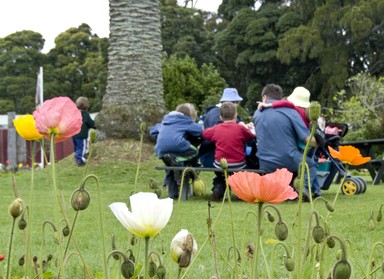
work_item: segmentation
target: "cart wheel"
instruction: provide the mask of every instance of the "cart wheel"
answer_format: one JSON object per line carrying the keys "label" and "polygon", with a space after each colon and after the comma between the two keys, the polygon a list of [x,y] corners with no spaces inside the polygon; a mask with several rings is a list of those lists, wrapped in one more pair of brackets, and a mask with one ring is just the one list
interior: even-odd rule
{"label": "cart wheel", "polygon": [[361,189],[360,193],[365,193],[367,189],[367,184],[364,178],[360,177],[356,177],[355,179],[359,180],[361,184]]}
{"label": "cart wheel", "polygon": [[346,178],[342,185],[341,189],[343,194],[353,196],[351,195],[358,194],[359,192],[359,186],[360,186],[358,181],[352,178]]}

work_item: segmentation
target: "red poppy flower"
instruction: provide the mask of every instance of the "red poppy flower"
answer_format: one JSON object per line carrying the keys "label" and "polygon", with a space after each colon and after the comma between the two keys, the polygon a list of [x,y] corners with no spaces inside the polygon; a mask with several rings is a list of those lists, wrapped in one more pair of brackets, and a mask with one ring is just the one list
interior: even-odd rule
{"label": "red poppy flower", "polygon": [[239,198],[245,201],[253,203],[264,202],[275,204],[280,203],[288,199],[295,199],[298,195],[289,184],[292,178],[292,173],[285,169],[277,169],[274,173],[267,174],[262,176],[256,173],[250,172],[238,172],[230,176],[227,181],[231,188]]}
{"label": "red poppy flower", "polygon": [[6,258],[5,257],[4,255],[0,255],[0,261],[2,261]]}
{"label": "red poppy flower", "polygon": [[82,125],[82,118],[81,113],[74,102],[70,98],[66,97],[57,97],[46,101],[42,104],[40,108],[33,112],[33,115],[35,119],[36,127],[40,134],[44,135],[49,140],[53,133],[55,136],[55,142],[60,142],[65,140],[79,133]]}
{"label": "red poppy flower", "polygon": [[348,145],[346,146],[340,146],[338,151],[329,146],[328,147],[329,150],[332,157],[337,159],[342,162],[348,164],[355,166],[359,165],[364,164],[371,160],[371,157],[364,157],[360,154],[360,150],[352,146]]}

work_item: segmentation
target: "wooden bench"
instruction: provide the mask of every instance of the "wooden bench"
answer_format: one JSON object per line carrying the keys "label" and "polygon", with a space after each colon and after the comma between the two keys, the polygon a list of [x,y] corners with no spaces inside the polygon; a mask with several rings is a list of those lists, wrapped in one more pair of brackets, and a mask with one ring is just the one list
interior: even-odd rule
{"label": "wooden bench", "polygon": [[365,164],[357,166],[351,166],[351,169],[367,169],[372,177],[372,185],[378,185],[382,181],[384,182],[384,159],[375,158],[375,154],[373,154],[372,147],[376,145],[384,145],[384,138],[380,139],[376,139],[356,141],[352,141],[344,142],[340,143],[340,145],[351,145],[359,149],[363,157],[370,156],[372,159]]}

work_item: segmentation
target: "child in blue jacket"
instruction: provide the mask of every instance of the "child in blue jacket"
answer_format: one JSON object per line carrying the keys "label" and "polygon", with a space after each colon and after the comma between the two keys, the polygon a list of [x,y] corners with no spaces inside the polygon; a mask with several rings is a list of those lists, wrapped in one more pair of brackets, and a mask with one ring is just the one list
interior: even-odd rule
{"label": "child in blue jacket", "polygon": [[[156,137],[155,151],[157,155],[166,165],[171,166],[196,165],[198,157],[198,150],[196,145],[201,137],[202,131],[202,127],[195,123],[196,115],[196,111],[192,103],[184,103],[177,106],[176,110],[171,112],[164,116],[163,121],[150,128],[150,134],[152,137]],[[178,198],[178,188],[177,181],[179,177],[179,173],[172,171],[167,173],[165,181],[166,180],[169,192],[169,197],[174,199]]]}

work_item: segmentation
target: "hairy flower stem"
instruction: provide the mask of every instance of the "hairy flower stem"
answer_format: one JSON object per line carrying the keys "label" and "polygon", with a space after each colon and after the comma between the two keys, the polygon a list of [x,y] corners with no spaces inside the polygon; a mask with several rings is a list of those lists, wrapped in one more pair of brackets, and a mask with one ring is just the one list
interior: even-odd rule
{"label": "hairy flower stem", "polygon": [[373,255],[376,247],[380,246],[384,248],[384,243],[380,242],[376,242],[372,248],[371,251],[370,256],[368,262],[368,270],[364,278],[370,278],[371,275],[375,273],[379,268],[380,270],[381,265],[377,265],[379,266],[375,269],[371,270],[371,264],[369,263],[372,263]]}
{"label": "hairy flower stem", "polygon": [[10,268],[11,254],[12,250],[12,246],[14,230],[15,226],[16,218],[13,218],[13,221],[11,231],[9,244],[8,253],[7,266],[6,279],[9,279]]}
{"label": "hairy flower stem", "polygon": [[213,230],[212,221],[210,212],[211,208],[211,203],[209,200],[208,205],[208,220],[207,218],[208,230],[209,238],[211,242],[212,250],[214,261],[216,273],[216,278],[220,279],[220,275],[218,267],[217,260],[216,247],[215,234]]}
{"label": "hairy flower stem", "polygon": [[142,129],[143,123],[140,126],[140,139],[139,148],[138,159],[136,172],[134,186],[134,190],[136,193],[136,187],[138,179],[140,167],[141,162],[142,152],[143,141],[145,129]]}
{"label": "hairy flower stem", "polygon": [[[224,168],[224,174],[226,185],[226,195],[228,200],[230,212],[231,220],[231,231],[233,246],[234,251],[236,251],[236,245],[234,229],[234,222],[233,211],[230,194],[229,186],[227,182],[228,174],[227,170],[228,169]],[[236,278],[238,278],[238,266],[236,257],[234,255],[234,265],[235,273],[234,271],[235,277]]]}
{"label": "hairy flower stem", "polygon": [[145,273],[144,275],[144,279],[147,279],[148,277],[148,260],[149,256],[148,258],[149,252],[148,254],[149,250],[149,241],[150,237],[145,237],[145,255],[144,253],[145,259],[145,265],[144,269]]}
{"label": "hairy flower stem", "polygon": [[257,221],[257,225],[255,239],[255,245],[253,259],[253,267],[252,274],[251,278],[259,278],[258,269],[259,248],[259,247],[261,235],[262,212],[263,207],[263,203],[259,201],[258,206]]}
{"label": "hairy flower stem", "polygon": [[[51,164],[52,182],[54,194],[54,216],[55,224],[59,224],[59,219],[58,215],[59,211],[59,205],[58,207],[59,200],[57,186],[57,180],[55,164],[55,140],[54,142],[55,134],[53,133],[51,134],[50,143],[50,158]],[[61,236],[62,235],[58,234],[58,254],[57,258],[58,262],[57,261],[58,271],[58,278],[65,278],[64,274],[63,265],[63,256],[62,249]]]}
{"label": "hairy flower stem", "polygon": [[32,224],[33,216],[32,214],[34,194],[34,174],[35,156],[35,152],[36,148],[35,141],[31,141],[31,178],[30,185],[29,202],[30,206],[29,206],[27,218],[28,220],[28,225],[26,235],[26,250],[25,254],[26,258],[25,265],[25,277],[28,278],[29,276],[29,272],[31,257],[31,242],[30,237],[31,239]]}
{"label": "hairy flower stem", "polygon": [[[305,175],[304,174],[306,170],[306,160],[308,149],[309,151],[310,144],[316,129],[316,125],[313,124],[311,128],[311,132],[305,147],[303,154],[299,172],[300,176],[300,180],[298,208],[297,213],[298,224],[297,229],[298,227],[297,236],[296,259],[296,263],[298,264],[298,268],[296,270],[296,277],[297,279],[302,278],[303,272],[302,273],[301,256],[302,251],[301,246],[301,239],[302,217],[302,205],[303,199],[304,183],[304,179]],[[309,173],[308,174],[308,181],[310,180]]]}

